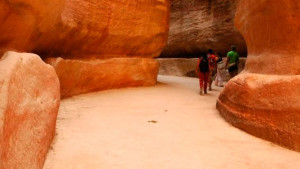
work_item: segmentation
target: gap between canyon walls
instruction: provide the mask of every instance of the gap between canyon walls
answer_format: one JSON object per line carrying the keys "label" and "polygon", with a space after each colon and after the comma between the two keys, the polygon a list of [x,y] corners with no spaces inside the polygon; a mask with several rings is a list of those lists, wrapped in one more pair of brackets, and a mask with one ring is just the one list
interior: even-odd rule
{"label": "gap between canyon walls", "polygon": [[[164,75],[195,77],[199,77],[195,73],[195,68],[197,64],[197,57],[199,57],[202,52],[206,52],[211,48],[220,54],[220,56],[224,58],[224,64],[225,66],[227,53],[231,50],[230,45],[236,45],[240,56],[240,64],[239,69],[241,72],[244,68],[247,54],[247,48],[244,39],[235,27],[234,22],[237,0],[171,0],[170,28],[169,32],[168,43],[166,47],[158,59],[160,65],[159,74]],[[229,80],[229,73],[224,70],[221,73],[222,78],[225,82]]]}

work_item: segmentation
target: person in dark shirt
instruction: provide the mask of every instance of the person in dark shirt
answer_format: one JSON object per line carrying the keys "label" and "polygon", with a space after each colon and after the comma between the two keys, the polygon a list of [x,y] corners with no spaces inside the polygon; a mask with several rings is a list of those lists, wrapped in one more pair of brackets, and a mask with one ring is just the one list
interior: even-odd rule
{"label": "person in dark shirt", "polygon": [[197,75],[198,73],[200,88],[200,95],[203,95],[203,91],[205,95],[206,93],[207,95],[207,90],[209,75],[210,75],[209,62],[208,58],[206,53],[202,53],[200,58],[198,60],[197,66],[195,70],[196,72]]}
{"label": "person in dark shirt", "polygon": [[214,79],[215,79],[217,71],[217,58],[212,49],[209,49],[207,55],[209,61],[209,65],[210,73],[208,82],[209,84],[209,91],[212,91],[212,84]]}

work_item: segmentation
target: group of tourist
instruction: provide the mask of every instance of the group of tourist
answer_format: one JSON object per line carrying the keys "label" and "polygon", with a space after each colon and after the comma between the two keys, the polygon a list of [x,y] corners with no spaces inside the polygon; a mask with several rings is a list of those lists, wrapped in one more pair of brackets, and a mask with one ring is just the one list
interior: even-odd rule
{"label": "group of tourist", "polygon": [[221,75],[221,70],[225,68],[229,73],[231,78],[232,78],[238,74],[239,56],[237,52],[236,51],[236,47],[232,45],[231,47],[231,51],[227,53],[227,58],[226,63],[224,68],[224,65],[223,60],[221,56],[218,52],[215,52],[211,49],[209,49],[207,53],[202,53],[200,58],[198,60],[196,70],[196,75],[197,73],[199,77],[200,87],[200,95],[207,94],[207,87],[211,92],[212,90],[212,84],[215,79],[215,85],[220,87],[224,87],[223,85],[223,81]]}

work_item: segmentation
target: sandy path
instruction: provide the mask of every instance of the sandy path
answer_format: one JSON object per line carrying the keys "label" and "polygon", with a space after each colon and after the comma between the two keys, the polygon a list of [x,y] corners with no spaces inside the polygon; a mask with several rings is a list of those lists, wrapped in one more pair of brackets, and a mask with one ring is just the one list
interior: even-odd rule
{"label": "sandy path", "polygon": [[[247,134],[227,124],[219,115],[215,108],[215,103],[220,89],[215,90],[205,97],[198,95],[198,79],[161,76],[159,78],[160,83],[156,87],[122,89],[105,91],[83,95],[63,100],[61,104],[57,125],[57,135],[47,158],[44,169],[300,169],[300,154],[280,147]],[[147,122],[152,120],[158,123]]]}

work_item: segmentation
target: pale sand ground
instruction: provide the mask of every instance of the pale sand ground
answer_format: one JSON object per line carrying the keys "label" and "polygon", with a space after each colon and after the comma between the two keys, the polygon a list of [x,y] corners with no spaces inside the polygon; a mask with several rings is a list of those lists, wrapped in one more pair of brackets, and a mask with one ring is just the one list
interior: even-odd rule
{"label": "pale sand ground", "polygon": [[[57,125],[57,135],[47,158],[44,169],[300,169],[300,154],[286,149],[247,134],[231,126],[222,119],[215,108],[216,99],[221,89],[219,88],[206,96],[198,96],[198,79],[160,76],[158,85],[154,87],[131,88],[105,91],[83,95],[63,100],[61,104]],[[148,123],[152,120],[158,123]]]}

